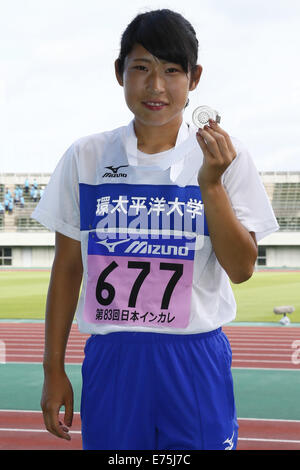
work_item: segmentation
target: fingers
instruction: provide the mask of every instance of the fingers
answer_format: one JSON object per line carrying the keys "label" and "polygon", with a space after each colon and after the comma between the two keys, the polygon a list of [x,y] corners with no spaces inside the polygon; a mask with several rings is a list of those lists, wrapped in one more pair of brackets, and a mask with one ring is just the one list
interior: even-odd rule
{"label": "fingers", "polygon": [[214,134],[213,136],[213,131],[211,131],[205,127],[204,129],[200,129],[197,134],[198,140],[201,147],[205,155],[209,154],[208,155],[215,158],[220,158],[222,150],[221,149],[218,142],[217,138]]}
{"label": "fingers", "polygon": [[68,427],[61,421],[59,419],[59,409],[55,409],[51,410],[43,411],[43,415],[46,428],[49,432],[60,438],[66,439],[67,440],[71,440]]}
{"label": "fingers", "polygon": [[204,137],[200,131],[201,130],[199,130],[196,135],[197,140],[201,148],[204,155],[206,156],[208,151],[206,143],[204,139]]}
{"label": "fingers", "polygon": [[[57,376],[56,372],[55,374],[46,374],[41,399],[41,405],[45,426],[48,431],[54,435],[62,439],[71,440],[68,427],[72,425],[73,413],[73,390],[68,378],[63,372],[62,376],[60,372]],[[65,409],[64,419],[59,418],[60,409],[63,405]]]}
{"label": "fingers", "polygon": [[213,156],[216,157],[221,157],[222,155],[227,156],[225,155],[229,153],[229,151],[225,137],[220,133],[212,129],[207,126],[205,126],[200,133],[207,145],[208,149]]}
{"label": "fingers", "polygon": [[231,142],[230,136],[213,121],[210,121],[210,127],[206,126],[202,129],[199,129],[196,135],[199,144],[202,150],[204,158],[203,163],[198,175],[198,183],[202,188],[221,183],[221,177],[224,172],[232,162],[236,156],[236,152]]}
{"label": "fingers", "polygon": [[236,152],[232,144],[230,137],[218,124],[211,120],[210,123],[211,127],[206,126],[202,129],[197,132],[197,139],[202,150],[204,154],[210,157],[221,161],[230,163],[236,156]]}
{"label": "fingers", "polygon": [[215,132],[222,135],[224,137],[228,150],[233,154],[237,153],[236,152],[234,147],[231,141],[230,137],[227,132],[218,125],[215,121],[211,120],[209,121],[210,125]]}
{"label": "fingers", "polygon": [[72,426],[73,416],[73,399],[68,402],[67,402],[65,406],[64,423],[68,426]]}

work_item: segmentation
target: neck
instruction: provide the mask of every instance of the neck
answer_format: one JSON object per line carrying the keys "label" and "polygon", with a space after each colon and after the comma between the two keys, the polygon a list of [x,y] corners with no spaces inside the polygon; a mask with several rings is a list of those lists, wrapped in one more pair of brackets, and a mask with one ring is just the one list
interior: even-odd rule
{"label": "neck", "polygon": [[152,154],[162,152],[170,149],[174,147],[176,143],[177,137],[180,127],[182,123],[182,115],[181,117],[174,122],[167,123],[161,126],[156,126],[146,125],[136,119],[134,121],[134,128],[137,139],[137,148],[145,153]]}

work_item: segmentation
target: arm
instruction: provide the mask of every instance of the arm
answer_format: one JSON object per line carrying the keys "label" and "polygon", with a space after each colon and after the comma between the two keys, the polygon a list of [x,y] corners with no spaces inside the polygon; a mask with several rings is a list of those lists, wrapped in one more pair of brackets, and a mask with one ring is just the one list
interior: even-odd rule
{"label": "arm", "polygon": [[60,408],[63,404],[65,408],[64,423],[71,427],[73,415],[73,390],[64,369],[64,360],[67,343],[78,299],[83,270],[82,266],[80,242],[56,232],[56,241],[55,256],[52,268],[46,307],[45,338],[45,345],[43,365],[44,369],[44,383],[41,401],[45,425],[48,431],[61,438],[70,439],[68,428],[62,425],[58,418]]}
{"label": "arm", "polygon": [[235,215],[231,205],[226,191],[221,182],[221,177],[223,173],[236,156],[235,150],[227,133],[216,123],[210,122],[211,128],[206,127],[205,129],[197,133],[197,140],[203,152],[204,156],[203,164],[198,173],[198,181],[201,191],[211,240],[217,259],[228,275],[232,282],[237,283],[243,282],[250,278],[253,273],[255,263],[257,256],[257,244],[254,232],[249,232],[239,221]]}

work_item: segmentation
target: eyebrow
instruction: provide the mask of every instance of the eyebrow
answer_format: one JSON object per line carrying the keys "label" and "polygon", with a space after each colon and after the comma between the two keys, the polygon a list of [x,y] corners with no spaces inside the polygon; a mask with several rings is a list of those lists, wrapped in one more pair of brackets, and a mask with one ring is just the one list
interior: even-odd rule
{"label": "eyebrow", "polygon": [[[136,58],[132,60],[134,61],[132,62],[143,61],[141,62],[151,63],[152,61],[152,60],[145,58]],[[173,63],[165,60],[157,59],[161,62],[165,64],[168,63]]]}

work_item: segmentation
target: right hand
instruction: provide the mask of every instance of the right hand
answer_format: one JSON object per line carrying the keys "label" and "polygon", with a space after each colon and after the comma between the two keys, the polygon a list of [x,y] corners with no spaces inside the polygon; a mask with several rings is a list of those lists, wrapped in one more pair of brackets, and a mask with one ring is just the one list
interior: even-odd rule
{"label": "right hand", "polygon": [[[72,386],[65,372],[58,373],[46,373],[45,376],[41,400],[41,406],[43,413],[44,422],[47,430],[56,436],[67,440],[71,440],[68,427],[72,426],[73,414],[73,391]],[[65,406],[65,412],[63,422],[59,420],[59,413],[61,406]]]}

